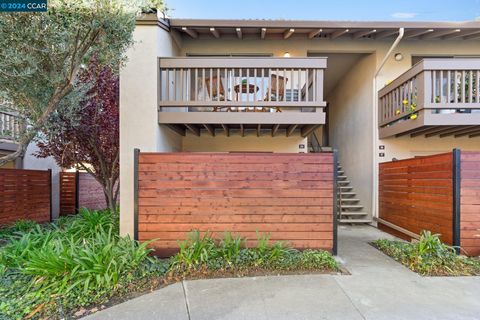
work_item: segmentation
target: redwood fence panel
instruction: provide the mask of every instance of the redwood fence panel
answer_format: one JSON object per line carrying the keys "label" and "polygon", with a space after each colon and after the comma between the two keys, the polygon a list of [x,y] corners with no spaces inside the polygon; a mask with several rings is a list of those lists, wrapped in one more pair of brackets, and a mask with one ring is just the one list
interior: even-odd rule
{"label": "redwood fence panel", "polygon": [[443,242],[461,248],[461,252],[470,255],[478,255],[480,251],[480,152],[464,152],[455,148],[454,152],[383,163],[379,164],[379,211],[378,224],[379,228],[407,240],[418,237],[422,230],[429,230],[440,235]]}
{"label": "redwood fence panel", "polygon": [[66,215],[75,213],[77,209],[78,198],[77,189],[78,191],[77,184],[77,172],[60,172],[60,215]]}
{"label": "redwood fence panel", "polygon": [[51,221],[51,170],[44,170],[0,169],[0,226],[11,224],[19,220],[32,220],[41,223]]}
{"label": "redwood fence panel", "polygon": [[88,172],[62,172],[60,176],[60,214],[63,215],[73,214],[80,208],[84,207],[93,210],[99,210],[107,208],[107,204],[105,200],[103,189],[98,181],[92,176]]}
{"label": "redwood fence panel", "polygon": [[461,152],[461,160],[460,171],[461,177],[460,188],[461,192],[460,201],[460,243],[463,250],[469,255],[480,256],[480,152]]}
{"label": "redwood fence panel", "polygon": [[247,245],[256,245],[257,233],[270,233],[270,239],[284,241],[297,248],[317,248],[336,252],[336,224],[334,220],[334,153],[295,154],[255,153],[140,153],[136,150],[135,181],[136,196],[135,215],[135,237],[141,241],[157,239],[152,245],[158,255],[167,256],[177,251],[179,240],[183,240],[191,230],[210,231],[216,237],[220,237],[226,230],[247,238]]}

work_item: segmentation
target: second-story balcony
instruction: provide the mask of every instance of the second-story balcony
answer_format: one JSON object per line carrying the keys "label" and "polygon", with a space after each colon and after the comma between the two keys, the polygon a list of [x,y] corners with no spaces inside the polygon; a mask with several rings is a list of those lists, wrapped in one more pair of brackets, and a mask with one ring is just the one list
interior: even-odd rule
{"label": "second-story balcony", "polygon": [[326,65],[326,58],[276,58],[248,57],[244,58],[224,57],[180,57],[176,58],[159,58],[159,123],[167,125],[180,134],[185,135],[187,130],[198,136],[203,132],[213,135],[222,130],[228,136],[232,130],[238,130],[242,136],[248,130],[255,130],[259,136],[261,131],[269,130],[273,137],[283,131],[288,136],[298,129],[302,136],[307,136],[319,126],[325,123],[325,114],[323,109],[326,105],[323,96],[323,78]]}
{"label": "second-story balcony", "polygon": [[384,138],[409,134],[411,137],[422,136],[429,137],[436,136],[445,137],[449,136],[460,137],[480,137],[480,102],[479,98],[480,72],[480,59],[468,58],[451,58],[447,59],[424,59],[379,91],[379,127],[380,138]]}
{"label": "second-story balcony", "polygon": [[5,111],[0,111],[0,142],[12,143],[18,140],[22,131],[23,125],[21,120],[17,114],[13,112]]}

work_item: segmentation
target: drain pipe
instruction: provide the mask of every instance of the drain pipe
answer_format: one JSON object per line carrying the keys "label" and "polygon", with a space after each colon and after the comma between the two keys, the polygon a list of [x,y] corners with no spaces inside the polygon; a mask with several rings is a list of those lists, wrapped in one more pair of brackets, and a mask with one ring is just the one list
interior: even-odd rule
{"label": "drain pipe", "polygon": [[390,56],[402,39],[404,35],[404,28],[399,28],[399,33],[397,37],[384,57],[382,61],[376,70],[373,79],[373,105],[374,109],[373,116],[373,142],[374,148],[373,157],[373,161],[372,198],[372,218],[377,217],[378,211],[378,163],[379,163],[377,155],[378,149],[378,106],[377,77],[383,67]]}

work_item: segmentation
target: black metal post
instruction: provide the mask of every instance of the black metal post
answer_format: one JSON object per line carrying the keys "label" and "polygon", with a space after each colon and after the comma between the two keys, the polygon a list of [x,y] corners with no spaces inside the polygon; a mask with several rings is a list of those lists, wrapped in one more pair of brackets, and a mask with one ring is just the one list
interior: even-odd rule
{"label": "black metal post", "polygon": [[338,172],[337,168],[338,162],[338,154],[337,150],[333,150],[333,244],[332,253],[337,256],[338,240],[338,232],[337,217],[338,211],[337,213],[338,205],[337,207],[338,197],[338,187],[337,183],[338,177]]}
{"label": "black metal post", "polygon": [[138,185],[139,187],[138,179],[139,159],[140,149],[136,148],[134,150],[134,174],[133,172],[134,191],[134,240],[138,240]]}
{"label": "black metal post", "polygon": [[461,185],[460,187],[461,179],[461,149],[454,149],[452,153],[453,155],[453,210],[452,225],[453,229],[452,236],[452,244],[454,247],[458,255],[460,252],[460,216],[460,199]]}

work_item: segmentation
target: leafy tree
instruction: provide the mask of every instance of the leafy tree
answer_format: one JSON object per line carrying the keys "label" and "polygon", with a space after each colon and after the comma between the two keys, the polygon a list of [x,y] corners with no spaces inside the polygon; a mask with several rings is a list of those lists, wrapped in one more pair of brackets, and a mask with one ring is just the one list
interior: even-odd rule
{"label": "leafy tree", "polygon": [[122,63],[126,49],[132,44],[132,34],[137,16],[142,10],[152,5],[161,6],[163,1],[157,0],[150,1],[142,0],[49,0],[48,12],[36,13],[0,13],[0,100],[4,99],[12,104],[26,122],[25,131],[17,141],[19,145],[17,151],[0,159],[0,166],[23,155],[29,143],[44,126],[48,118],[59,106],[61,101],[73,91],[80,68],[89,61],[94,52],[98,54],[98,61],[102,64],[106,64],[117,67]]}
{"label": "leafy tree", "polygon": [[[82,70],[74,92],[60,103],[60,108],[51,114],[37,143],[40,151],[36,155],[40,157],[52,156],[60,166],[68,168],[75,167],[86,171],[92,175],[102,186],[108,206],[111,210],[115,210],[117,201],[119,186],[118,180],[119,176],[119,79],[109,66],[99,66],[98,61],[94,58],[90,64],[88,69]],[[79,102],[78,97],[83,97]]]}

